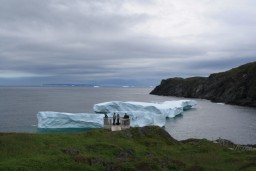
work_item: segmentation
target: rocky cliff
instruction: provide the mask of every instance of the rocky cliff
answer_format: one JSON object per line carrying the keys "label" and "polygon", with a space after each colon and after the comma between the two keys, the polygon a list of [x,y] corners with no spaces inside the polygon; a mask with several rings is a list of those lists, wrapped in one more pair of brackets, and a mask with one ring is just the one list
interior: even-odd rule
{"label": "rocky cliff", "polygon": [[209,77],[194,77],[183,79],[185,78],[171,78],[161,81],[161,84],[156,87],[150,94],[169,96],[174,96],[192,98],[202,98],[210,100],[214,102],[223,102],[228,104],[232,104],[246,106],[256,107],[256,62],[252,62],[232,69],[225,72],[211,74]]}

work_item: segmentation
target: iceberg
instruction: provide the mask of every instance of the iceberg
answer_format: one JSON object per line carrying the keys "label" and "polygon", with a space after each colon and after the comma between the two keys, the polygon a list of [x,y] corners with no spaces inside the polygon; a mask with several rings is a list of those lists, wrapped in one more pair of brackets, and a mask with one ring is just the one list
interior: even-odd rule
{"label": "iceberg", "polygon": [[154,102],[150,103],[144,102],[134,102],[130,101],[126,102],[118,101],[102,102],[104,103],[95,104],[93,108],[96,113],[109,113],[114,112],[129,113],[129,115],[134,111],[138,112],[142,114],[147,113],[159,115],[169,118],[175,117],[176,115],[180,114],[185,110],[187,110],[191,108],[197,104],[195,100],[179,100],[177,101]]}
{"label": "iceberg", "polygon": [[99,103],[94,105],[93,108],[96,113],[92,114],[88,113],[70,113],[58,112],[44,111],[38,112],[37,116],[38,122],[38,128],[100,128],[104,127],[103,122],[104,114],[106,114],[110,117],[112,117],[114,113],[118,113],[122,117],[127,113],[130,119],[130,126],[135,127],[141,127],[150,125],[154,125],[162,127],[165,126],[166,118],[171,118],[182,113],[183,111],[191,108],[196,105],[196,101],[192,100],[181,100],[177,101],[153,102],[152,103],[140,102],[128,102],[114,101]]}
{"label": "iceberg", "polygon": [[[104,127],[103,122],[104,114],[99,114],[77,113],[66,113],[58,112],[46,111],[42,111],[37,113],[38,124],[38,128],[100,128]],[[161,127],[165,126],[165,117],[149,113],[142,113],[134,111],[129,113],[130,121],[130,126],[135,127],[141,127],[149,125],[157,125]],[[124,117],[124,113],[119,113],[120,117]],[[111,117],[113,116],[113,113],[108,113],[108,116]]]}
{"label": "iceberg", "polygon": [[58,112],[46,111],[42,111],[37,113],[38,124],[38,128],[99,128],[103,127],[103,122],[104,114],[98,114],[78,113],[66,113]]}

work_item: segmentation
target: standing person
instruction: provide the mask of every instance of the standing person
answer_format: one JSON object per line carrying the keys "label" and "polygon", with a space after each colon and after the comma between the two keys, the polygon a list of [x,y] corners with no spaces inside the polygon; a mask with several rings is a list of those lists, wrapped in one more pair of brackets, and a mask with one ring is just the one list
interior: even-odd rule
{"label": "standing person", "polygon": [[129,114],[128,116],[126,112],[125,114],[124,117],[125,121],[124,119],[124,125],[127,125],[128,124]]}
{"label": "standing person", "polygon": [[117,125],[119,125],[120,124],[119,119],[120,119],[120,115],[118,113],[117,115]]}
{"label": "standing person", "polygon": [[106,112],[105,114],[104,121],[104,126],[107,125],[111,125],[111,121],[109,124],[108,116]]}
{"label": "standing person", "polygon": [[129,118],[130,117],[126,114],[128,113],[125,113],[124,118],[125,119]]}
{"label": "standing person", "polygon": [[116,113],[114,113],[113,116],[113,125],[115,125],[116,115]]}

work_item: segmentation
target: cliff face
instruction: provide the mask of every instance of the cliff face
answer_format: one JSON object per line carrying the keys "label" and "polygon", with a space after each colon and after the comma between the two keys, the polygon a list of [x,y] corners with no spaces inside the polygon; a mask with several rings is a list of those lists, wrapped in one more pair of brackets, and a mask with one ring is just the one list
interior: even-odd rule
{"label": "cliff face", "polygon": [[169,96],[174,96],[192,98],[202,98],[210,100],[216,102],[223,102],[228,104],[232,104],[246,106],[256,107],[256,62],[252,62],[238,67],[225,72],[218,73],[212,74],[208,77],[193,77],[184,79],[182,78],[171,78],[161,81],[161,84],[156,87],[150,94]]}

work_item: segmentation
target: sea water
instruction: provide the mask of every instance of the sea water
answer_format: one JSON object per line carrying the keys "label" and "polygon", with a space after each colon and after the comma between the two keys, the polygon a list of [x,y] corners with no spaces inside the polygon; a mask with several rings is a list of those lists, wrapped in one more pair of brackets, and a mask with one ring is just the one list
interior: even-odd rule
{"label": "sea water", "polygon": [[[95,88],[91,87],[0,87],[0,132],[27,132],[31,133],[54,132],[68,132],[85,131],[87,130],[75,129],[67,129],[63,130],[59,129],[50,130],[52,129],[41,130],[37,128],[37,120],[36,115],[38,111],[51,111],[77,113],[94,113],[93,108],[93,104],[109,101],[130,101],[153,102],[161,102],[169,100],[180,100],[185,98],[183,98],[148,95],[152,88],[107,88],[99,87]],[[219,103],[213,103],[207,100],[195,99],[198,103],[196,107],[190,110],[186,111],[181,115],[174,118],[167,119],[165,129],[176,139],[181,140],[191,138],[205,138],[210,140],[214,140],[220,137],[241,144],[256,144],[256,108],[252,108],[230,105],[226,105]]]}

